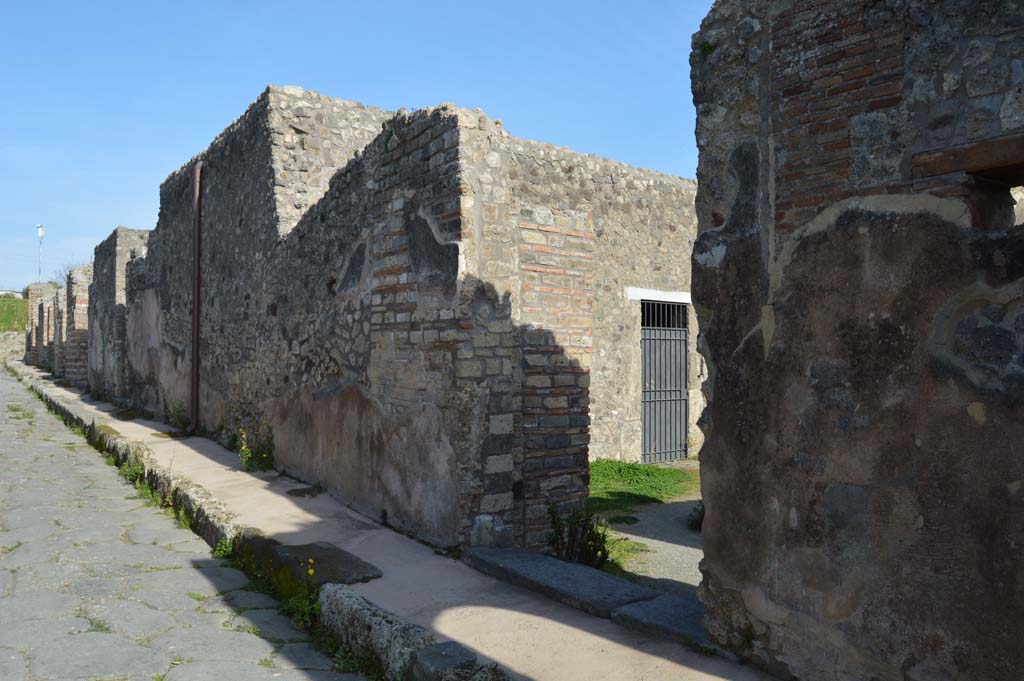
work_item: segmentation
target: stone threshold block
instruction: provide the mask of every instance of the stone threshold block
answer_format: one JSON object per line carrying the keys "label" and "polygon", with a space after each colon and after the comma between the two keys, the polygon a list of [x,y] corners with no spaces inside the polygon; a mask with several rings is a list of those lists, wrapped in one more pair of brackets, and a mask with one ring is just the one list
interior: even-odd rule
{"label": "stone threshold block", "polygon": [[706,653],[722,654],[721,650],[710,639],[703,624],[705,611],[698,597],[694,593],[686,597],[670,594],[663,594],[651,600],[644,600],[620,607],[611,613],[611,621],[628,629],[673,640]]}
{"label": "stone threshold block", "polygon": [[593,615],[608,619],[616,609],[633,603],[655,599],[659,592],[580,564],[567,562],[541,553],[519,549],[474,548],[465,553],[465,560],[471,567],[502,580],[543,594],[565,604]]}
{"label": "stone threshold block", "polygon": [[636,602],[652,600],[659,596],[659,592],[607,574],[598,570],[575,563],[567,562],[544,554],[518,549],[473,548],[465,554],[465,560],[471,567],[504,581],[536,591],[572,607],[597,616],[608,619],[616,609]]}
{"label": "stone threshold block", "polygon": [[537,592],[580,610],[612,621],[628,629],[676,641],[702,652],[719,653],[718,649],[709,638],[703,626],[704,608],[694,592],[690,597],[666,594],[580,564],[568,562],[544,554],[518,549],[473,548],[464,555],[465,562],[484,573],[502,580]]}

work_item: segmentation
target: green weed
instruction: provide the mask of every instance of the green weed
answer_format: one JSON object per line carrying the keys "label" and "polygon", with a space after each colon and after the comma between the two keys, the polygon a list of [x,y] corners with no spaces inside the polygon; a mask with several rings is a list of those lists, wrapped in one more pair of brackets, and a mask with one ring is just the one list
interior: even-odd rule
{"label": "green weed", "polygon": [[232,560],[234,551],[232,541],[226,538],[221,538],[211,553],[213,557],[219,559]]}
{"label": "green weed", "polygon": [[252,437],[252,442],[249,441],[249,434],[242,430],[240,436],[239,456],[245,470],[254,471],[271,470],[274,466],[274,446],[272,436],[256,434]]}

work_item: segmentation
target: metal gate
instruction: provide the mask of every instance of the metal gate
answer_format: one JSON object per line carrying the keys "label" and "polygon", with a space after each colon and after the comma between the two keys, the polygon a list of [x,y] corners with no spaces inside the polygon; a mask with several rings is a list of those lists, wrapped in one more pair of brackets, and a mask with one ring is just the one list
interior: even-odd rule
{"label": "metal gate", "polygon": [[642,300],[641,340],[642,370],[641,418],[642,426],[642,462],[647,463],[664,462],[686,458],[687,426],[687,312],[685,304]]}

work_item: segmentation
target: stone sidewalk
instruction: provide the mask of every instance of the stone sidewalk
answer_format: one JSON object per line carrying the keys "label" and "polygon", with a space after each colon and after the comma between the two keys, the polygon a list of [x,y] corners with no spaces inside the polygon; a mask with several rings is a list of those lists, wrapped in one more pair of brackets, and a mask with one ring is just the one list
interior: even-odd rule
{"label": "stone sidewalk", "polygon": [[363,677],[333,673],[331,660],[313,650],[269,596],[244,589],[247,576],[212,557],[209,547],[191,532],[177,527],[174,519],[143,503],[133,488],[95,450],[48,412],[43,403],[5,372],[0,372],[0,679],[7,681],[62,681],[108,679],[135,681],[269,680],[352,681]]}
{"label": "stone sidewalk", "polygon": [[[49,384],[46,393],[85,419],[110,426],[128,438],[145,443],[158,463],[204,488],[244,525],[258,528],[266,535],[288,545],[328,542],[354,554],[380,569],[384,577],[352,587],[361,595],[378,606],[427,629],[443,640],[455,640],[509,670],[517,679],[588,681],[599,679],[659,681],[760,681],[768,677],[746,666],[692,652],[675,643],[629,631],[605,619],[594,617],[526,590],[499,581],[359,515],[326,494],[308,496],[309,485],[275,473],[245,473],[235,454],[204,438],[169,438],[170,426],[156,421],[116,419],[112,406],[97,402],[74,390]],[[43,377],[37,370],[17,365],[17,371],[28,377]]]}

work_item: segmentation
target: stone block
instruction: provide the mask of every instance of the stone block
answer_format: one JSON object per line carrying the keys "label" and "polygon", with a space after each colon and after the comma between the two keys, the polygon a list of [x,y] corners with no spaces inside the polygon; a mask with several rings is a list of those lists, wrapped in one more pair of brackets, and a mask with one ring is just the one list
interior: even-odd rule
{"label": "stone block", "polygon": [[482,572],[511,583],[539,592],[573,607],[603,618],[611,617],[612,612],[628,604],[651,600],[659,596],[659,592],[607,574],[598,570],[575,563],[570,563],[544,554],[516,549],[473,548],[466,552],[465,559],[468,564]]}
{"label": "stone block", "polygon": [[446,641],[421,648],[413,654],[411,665],[406,677],[407,681],[440,681],[445,673],[451,670],[473,670],[477,665],[477,658],[476,654],[464,646],[454,641]]}

